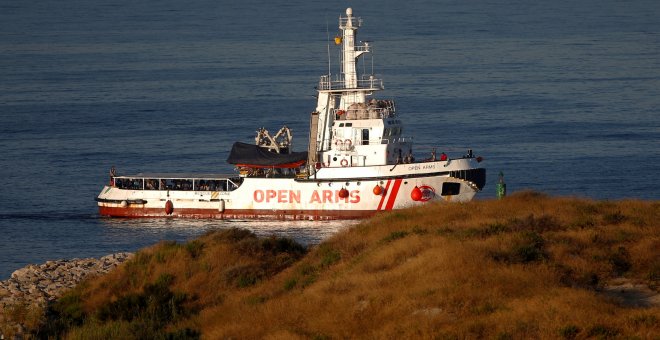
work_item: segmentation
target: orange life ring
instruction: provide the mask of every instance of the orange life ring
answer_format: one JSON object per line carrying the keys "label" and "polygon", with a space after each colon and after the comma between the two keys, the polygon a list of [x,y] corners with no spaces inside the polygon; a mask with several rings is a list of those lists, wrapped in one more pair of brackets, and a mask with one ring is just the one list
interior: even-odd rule
{"label": "orange life ring", "polygon": [[339,110],[338,109],[337,114],[341,116],[341,115],[345,114],[345,111],[343,110]]}
{"label": "orange life ring", "polygon": [[340,163],[342,166],[343,167],[347,167],[348,165],[348,161],[346,159],[342,159]]}

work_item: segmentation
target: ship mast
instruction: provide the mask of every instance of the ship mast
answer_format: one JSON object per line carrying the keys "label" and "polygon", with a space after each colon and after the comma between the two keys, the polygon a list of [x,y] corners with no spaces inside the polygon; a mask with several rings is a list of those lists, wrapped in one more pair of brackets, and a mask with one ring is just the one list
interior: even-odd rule
{"label": "ship mast", "polygon": [[360,45],[356,45],[357,31],[362,23],[361,18],[353,16],[352,8],[347,8],[345,17],[339,16],[339,29],[343,32],[339,41],[342,45],[341,58],[341,73],[334,80],[330,74],[321,76],[318,88],[318,98],[316,110],[312,113],[310,125],[310,144],[308,150],[310,154],[308,164],[313,167],[314,163],[318,162],[318,153],[331,148],[331,128],[337,112],[346,110],[354,103],[365,103],[366,96],[383,89],[382,81],[371,76],[359,78],[357,71],[357,61],[360,56],[370,51],[370,45],[366,42]]}
{"label": "ship mast", "polygon": [[356,45],[356,41],[357,31],[362,22],[361,18],[353,17],[352,8],[346,8],[346,17],[340,17],[339,22],[339,27],[342,31],[342,59],[343,87],[346,91],[342,93],[340,108],[345,109],[353,103],[361,103],[365,102],[366,93],[374,90],[370,84],[363,81],[358,80],[357,67],[357,61],[359,57],[365,53],[370,52],[370,46],[366,42],[362,45]]}

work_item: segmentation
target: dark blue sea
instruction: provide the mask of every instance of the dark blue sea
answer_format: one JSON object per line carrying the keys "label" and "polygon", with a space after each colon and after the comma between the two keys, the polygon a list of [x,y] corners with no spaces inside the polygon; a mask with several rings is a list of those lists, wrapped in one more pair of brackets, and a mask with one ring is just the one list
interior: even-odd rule
{"label": "dark blue sea", "polygon": [[[343,222],[264,222],[197,220],[135,220],[99,218],[94,200],[114,164],[120,173],[155,172],[229,173],[233,169],[224,162],[233,141],[252,142],[256,129],[264,127],[274,132],[285,124],[294,130],[294,149],[305,150],[309,114],[315,107],[315,85],[328,68],[327,41],[337,33],[337,18],[349,6],[365,21],[357,39],[371,42],[376,75],[384,79],[386,90],[379,97],[395,99],[408,136],[415,137],[417,157],[426,157],[434,145],[439,151],[461,154],[469,148],[485,159],[489,181],[478,199],[494,198],[497,173],[503,171],[509,192],[530,189],[552,194],[612,200],[628,198],[660,200],[660,4],[657,0],[513,1],[307,1],[150,1],[42,0],[0,2],[0,280],[24,265],[59,258],[99,256],[118,251],[132,251],[160,240],[184,241],[212,229],[247,227],[262,235],[288,235],[304,243],[316,243],[345,226]],[[332,67],[336,66],[336,53],[331,53]]]}

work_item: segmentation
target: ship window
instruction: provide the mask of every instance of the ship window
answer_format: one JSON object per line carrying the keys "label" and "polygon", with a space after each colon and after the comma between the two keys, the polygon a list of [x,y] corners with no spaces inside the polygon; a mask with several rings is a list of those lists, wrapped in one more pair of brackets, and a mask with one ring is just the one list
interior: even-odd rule
{"label": "ship window", "polygon": [[339,127],[343,127],[344,125],[344,123],[340,123],[339,126]]}
{"label": "ship window", "polygon": [[352,123],[346,123],[346,125],[344,126],[348,127],[352,127]]}
{"label": "ship window", "polygon": [[442,188],[441,195],[443,196],[458,195],[460,192],[460,183],[448,182],[444,182]]}
{"label": "ship window", "polygon": [[192,180],[188,179],[165,179],[164,181],[165,186],[164,184],[165,189],[170,190],[192,190],[193,188],[192,184]]}
{"label": "ship window", "polygon": [[158,179],[146,179],[145,184],[145,189],[148,190],[159,190],[159,183]]}
{"label": "ship window", "polygon": [[116,187],[120,189],[137,190],[142,190],[143,188],[143,179],[139,178],[115,178],[115,183]]}
{"label": "ship window", "polygon": [[362,145],[369,145],[369,130],[367,129],[362,129]]}
{"label": "ship window", "polygon": [[195,190],[200,191],[226,191],[227,189],[227,180],[198,180],[196,181],[195,182]]}

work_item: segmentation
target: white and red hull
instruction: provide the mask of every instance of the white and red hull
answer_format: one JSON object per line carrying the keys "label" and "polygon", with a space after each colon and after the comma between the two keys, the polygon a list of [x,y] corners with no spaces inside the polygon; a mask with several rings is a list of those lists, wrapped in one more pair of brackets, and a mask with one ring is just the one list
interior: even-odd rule
{"label": "white and red hull", "polygon": [[[350,219],[369,217],[379,212],[404,208],[436,201],[466,202],[472,199],[485,180],[485,170],[474,167],[470,170],[460,170],[477,163],[472,157],[448,161],[405,164],[396,166],[356,167],[341,169],[320,169],[315,178],[304,179],[284,178],[244,178],[239,187],[231,191],[128,190],[106,185],[97,199],[100,215],[119,217],[175,217],[229,219]],[[423,194],[415,200],[412,192],[417,186]],[[376,186],[381,186],[380,194],[373,193]],[[354,176],[340,176],[344,173],[348,175],[350,169]],[[345,188],[345,197],[339,192]],[[445,189],[449,186],[453,187],[449,192]],[[466,176],[467,171],[472,171],[471,175]],[[323,176],[332,173],[333,177]]]}

